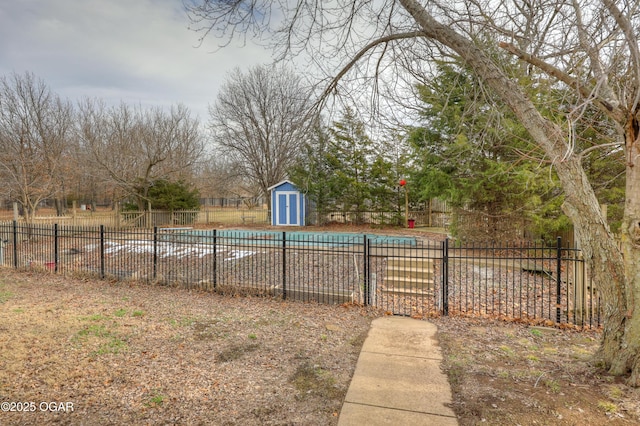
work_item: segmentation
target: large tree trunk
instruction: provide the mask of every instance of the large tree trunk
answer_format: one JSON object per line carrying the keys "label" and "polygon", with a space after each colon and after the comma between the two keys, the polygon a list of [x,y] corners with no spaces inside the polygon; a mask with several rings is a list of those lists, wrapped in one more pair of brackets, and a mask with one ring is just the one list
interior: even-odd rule
{"label": "large tree trunk", "polygon": [[441,43],[454,51],[473,68],[475,73],[491,87],[514,112],[536,142],[553,162],[566,196],[564,208],[577,230],[577,238],[592,273],[594,284],[602,296],[604,311],[604,328],[601,352],[604,361],[612,374],[620,375],[632,372],[629,385],[640,386],[640,313],[635,310],[635,301],[640,299],[640,266],[637,262],[640,257],[640,154],[635,140],[638,126],[629,124],[625,129],[627,152],[627,198],[621,251],[603,216],[597,199],[577,156],[566,156],[566,137],[561,128],[542,117],[520,87],[508,77],[479,49],[453,29],[437,22],[420,3],[414,0],[400,0],[401,4],[413,17],[420,26],[425,36]]}
{"label": "large tree trunk", "polygon": [[570,163],[579,163],[574,158],[556,166],[566,194],[566,199],[563,208],[573,222],[579,244],[592,276],[593,284],[601,297],[603,312],[603,335],[601,349],[602,358],[612,374],[619,375],[628,373],[633,363],[632,358],[638,355],[640,341],[628,342],[627,327],[633,321],[628,310],[633,305],[625,290],[628,286],[622,253],[601,214],[597,201],[580,165],[576,164],[578,170],[572,170]]}
{"label": "large tree trunk", "polygon": [[622,321],[624,328],[619,348],[612,347],[608,348],[605,343],[602,348],[606,355],[608,351],[618,351],[614,354],[611,372],[617,374],[624,374],[630,369],[632,373],[628,383],[633,386],[640,386],[640,312],[636,309],[638,301],[640,301],[640,145],[637,115],[633,114],[624,128],[625,136],[626,171],[626,198],[624,215],[621,230],[621,246],[624,259],[624,275],[626,279],[621,282],[624,286],[620,289],[627,303]]}

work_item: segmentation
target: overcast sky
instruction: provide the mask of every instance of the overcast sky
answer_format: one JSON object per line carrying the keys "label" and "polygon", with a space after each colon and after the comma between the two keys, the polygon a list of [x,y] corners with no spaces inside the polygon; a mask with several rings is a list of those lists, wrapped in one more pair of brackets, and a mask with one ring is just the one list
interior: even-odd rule
{"label": "overcast sky", "polygon": [[218,91],[230,71],[239,66],[244,72],[254,65],[271,63],[271,52],[257,46],[236,44],[217,50],[218,41],[209,37],[205,46],[197,48],[198,34],[188,29],[189,23],[180,0],[0,0],[0,74],[32,72],[60,96],[75,101],[87,97],[99,97],[111,104],[125,103],[159,106],[183,103],[203,122],[207,120],[207,105],[214,102]]}

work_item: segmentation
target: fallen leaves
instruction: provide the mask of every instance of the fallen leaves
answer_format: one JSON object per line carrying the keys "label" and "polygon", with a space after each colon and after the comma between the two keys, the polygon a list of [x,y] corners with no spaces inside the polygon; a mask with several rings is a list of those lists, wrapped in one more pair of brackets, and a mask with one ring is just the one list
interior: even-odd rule
{"label": "fallen leaves", "polygon": [[[26,274],[5,271],[7,291],[21,296],[8,299],[0,312],[0,349],[2,353],[0,378],[3,399],[73,401],[77,410],[64,414],[63,422],[76,422],[134,424],[161,423],[208,424],[336,424],[344,393],[350,381],[373,312],[362,306],[332,306],[250,297],[233,298],[173,288],[138,285],[40,275],[37,280]],[[297,399],[288,378],[301,365],[318,366],[319,378],[330,377],[338,392],[314,392],[302,401]],[[37,412],[29,421],[33,424],[46,424],[49,419]],[[226,352],[229,357],[225,363],[215,363],[216,356]],[[2,418],[8,425],[20,419],[10,414]],[[115,350],[115,343],[126,342],[126,350]],[[136,317],[132,312],[145,312]]]}

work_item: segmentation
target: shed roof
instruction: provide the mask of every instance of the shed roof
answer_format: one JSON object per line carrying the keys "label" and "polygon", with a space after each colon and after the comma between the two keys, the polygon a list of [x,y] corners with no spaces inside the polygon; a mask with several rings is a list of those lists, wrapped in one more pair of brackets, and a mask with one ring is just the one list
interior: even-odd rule
{"label": "shed roof", "polygon": [[283,185],[288,183],[289,184],[297,188],[297,186],[292,182],[286,179],[282,181],[266,189],[270,191],[271,191],[276,188]]}

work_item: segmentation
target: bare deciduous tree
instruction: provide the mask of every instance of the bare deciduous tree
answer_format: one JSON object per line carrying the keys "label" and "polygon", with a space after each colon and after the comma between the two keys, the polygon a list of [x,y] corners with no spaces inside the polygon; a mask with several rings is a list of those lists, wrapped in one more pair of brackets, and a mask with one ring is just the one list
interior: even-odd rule
{"label": "bare deciduous tree", "polygon": [[62,189],[60,185],[64,171],[63,157],[67,151],[69,139],[72,133],[73,119],[73,110],[69,102],[63,100],[50,91],[46,85],[32,74],[27,73],[23,75],[14,74],[0,79],[0,173],[9,197],[20,204],[24,212],[24,216],[27,221],[31,220],[40,202],[46,198],[59,196]]}
{"label": "bare deciduous tree", "polygon": [[190,179],[192,170],[202,154],[204,145],[197,120],[192,118],[187,108],[182,105],[172,107],[168,112],[158,108],[145,110],[140,107],[136,108],[123,104],[117,107],[108,108],[102,101],[86,100],[80,105],[79,132],[81,143],[91,154],[91,160],[97,173],[101,173],[103,178],[117,185],[125,196],[136,195],[141,209],[146,209],[146,198],[150,185],[157,179]]}
{"label": "bare deciduous tree", "polygon": [[235,198],[257,193],[260,191],[251,187],[244,173],[244,167],[240,164],[231,161],[228,157],[217,155],[211,155],[206,161],[202,162],[196,174],[198,183],[197,185],[202,196],[216,198]]}
{"label": "bare deciduous tree", "polygon": [[[628,384],[640,387],[640,32],[640,1],[600,0],[464,1],[454,3],[447,1],[388,0],[379,2],[340,0],[328,3],[311,1],[288,2],[263,0],[223,2],[204,0],[191,10],[191,15],[204,34],[231,35],[235,32],[271,32],[282,54],[306,50],[323,59],[340,58],[342,62],[333,72],[335,78],[327,90],[334,91],[344,76],[356,74],[377,77],[389,66],[400,77],[407,75],[426,78],[429,60],[454,56],[462,59],[512,110],[553,164],[566,194],[565,210],[574,223],[579,241],[604,302],[603,358],[611,373],[618,375],[630,374]],[[587,107],[598,108],[609,120],[601,123],[603,134],[614,129],[625,152],[626,182],[626,202],[620,242],[621,248],[609,228],[581,162],[595,147],[579,152],[571,136],[572,125]],[[554,111],[556,117],[565,115],[565,122],[549,120],[529,97],[532,87],[531,79],[518,79],[500,65],[505,56],[497,54],[499,47],[521,61],[523,72],[534,68],[556,87],[571,89],[578,100],[568,111]],[[533,89],[544,90],[545,85],[533,81]]]}
{"label": "bare deciduous tree", "polygon": [[210,106],[210,127],[217,147],[236,164],[242,165],[244,174],[259,188],[263,195],[267,193],[268,188],[285,178],[287,170],[293,163],[305,136],[308,120],[308,111],[311,104],[310,93],[303,85],[301,79],[291,71],[284,68],[276,67],[257,66],[245,74],[236,68],[222,88],[214,105]]}

